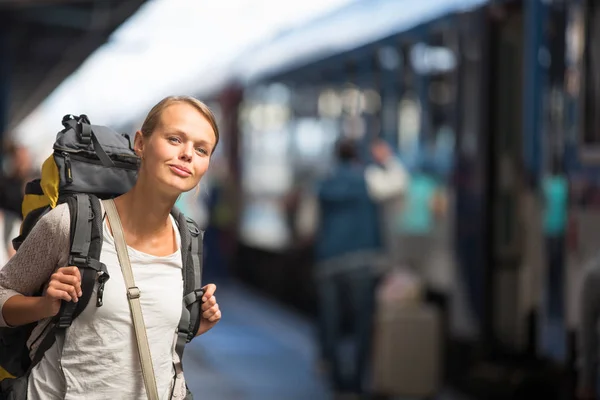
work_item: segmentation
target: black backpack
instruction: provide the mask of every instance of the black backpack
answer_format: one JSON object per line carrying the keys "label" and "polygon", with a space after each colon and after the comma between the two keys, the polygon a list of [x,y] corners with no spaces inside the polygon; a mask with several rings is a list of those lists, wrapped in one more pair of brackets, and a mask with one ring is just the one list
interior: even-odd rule
{"label": "black backpack", "polygon": [[[17,250],[40,218],[59,204],[67,203],[71,216],[69,265],[78,266],[81,274],[82,296],[77,303],[63,301],[59,312],[52,320],[47,333],[32,360],[26,343],[37,323],[13,328],[0,328],[0,399],[22,400],[26,398],[28,374],[53,344],[57,334],[69,327],[89,303],[94,287],[98,284],[96,307],[101,307],[104,286],[110,282],[106,268],[99,260],[103,240],[102,233],[102,216],[100,200],[116,197],[128,191],[134,184],[137,177],[138,159],[133,150],[130,138],[103,126],[91,125],[86,115],[77,116],[67,115],[62,120],[64,128],[57,134],[53,154],[43,163],[41,178],[30,182],[26,186],[23,204],[23,221],[19,237],[13,239],[13,245]],[[174,208],[172,214],[180,230],[183,265],[184,295],[182,302],[182,315],[179,323],[176,351],[182,361],[184,345],[194,338],[200,324],[202,291],[201,286],[203,239],[203,233],[194,222]],[[39,288],[40,296],[43,288]]]}

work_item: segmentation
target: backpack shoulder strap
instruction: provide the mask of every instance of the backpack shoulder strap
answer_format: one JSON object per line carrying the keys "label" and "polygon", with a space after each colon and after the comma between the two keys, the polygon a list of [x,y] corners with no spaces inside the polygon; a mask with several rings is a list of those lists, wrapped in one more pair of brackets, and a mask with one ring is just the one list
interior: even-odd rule
{"label": "backpack shoulder strap", "polygon": [[71,245],[68,263],[79,268],[82,279],[82,296],[77,303],[63,301],[59,312],[54,318],[54,323],[38,347],[30,365],[29,370],[39,363],[48,349],[52,346],[57,335],[63,334],[65,328],[69,327],[74,319],[84,310],[90,299],[97,278],[99,282],[97,306],[101,305],[102,294],[104,283],[109,277],[105,266],[99,262],[100,253],[102,244],[102,213],[99,199],[95,196],[83,194],[75,194],[62,200],[68,204],[70,215],[70,241]]}
{"label": "backpack shoulder strap", "polygon": [[182,313],[178,328],[178,336],[176,346],[176,351],[181,362],[183,358],[184,346],[194,338],[199,328],[201,316],[201,300],[203,295],[202,286],[202,266],[203,244],[203,233],[192,219],[185,217],[179,210],[175,209],[171,212],[177,223],[179,228],[181,239],[181,248],[183,264],[183,268],[184,294],[182,306]]}
{"label": "backpack shoulder strap", "polygon": [[66,201],[69,207],[70,215],[70,241],[71,245],[68,264],[79,268],[81,276],[82,296],[77,303],[63,301],[59,312],[56,317],[58,328],[66,328],[86,307],[91,297],[97,278],[99,283],[97,306],[101,306],[104,284],[109,277],[106,266],[99,262],[102,243],[102,214],[100,202],[96,196],[84,194],[77,194],[67,197]]}

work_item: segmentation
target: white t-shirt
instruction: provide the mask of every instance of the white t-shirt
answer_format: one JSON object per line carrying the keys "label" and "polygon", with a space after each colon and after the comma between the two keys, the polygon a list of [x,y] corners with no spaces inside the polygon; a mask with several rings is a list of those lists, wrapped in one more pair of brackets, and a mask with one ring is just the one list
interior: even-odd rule
{"label": "white t-shirt", "polygon": [[[46,352],[41,362],[33,369],[29,380],[28,399],[33,400],[68,399],[87,400],[147,399],[145,390],[125,285],[117,255],[113,238],[104,221],[103,242],[100,261],[106,265],[110,277],[105,285],[102,307],[96,307],[96,288],[86,308],[65,332],[64,344],[60,339]],[[180,250],[169,256],[159,257],[140,252],[127,246],[136,285],[141,291],[140,299],[160,398],[165,400],[170,399],[175,373],[173,363],[174,339],[181,313],[183,291],[182,262]],[[171,218],[180,248],[180,236],[175,221]]]}

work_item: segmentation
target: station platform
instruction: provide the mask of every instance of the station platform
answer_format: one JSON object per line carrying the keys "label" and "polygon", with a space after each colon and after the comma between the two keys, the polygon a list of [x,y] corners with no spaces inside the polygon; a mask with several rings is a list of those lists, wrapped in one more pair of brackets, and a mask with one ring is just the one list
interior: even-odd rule
{"label": "station platform", "polygon": [[197,338],[187,346],[184,358],[184,368],[189,387],[197,400],[238,400],[297,399],[328,400],[332,397],[323,378],[319,376],[315,366],[316,346],[314,328],[310,321],[241,285],[231,284],[218,285],[217,297],[223,316],[219,324],[206,334]]}
{"label": "station platform", "polygon": [[[209,332],[197,338],[187,346],[184,361],[184,368],[188,385],[196,400],[329,400],[334,398],[326,380],[318,371],[316,362],[317,348],[315,327],[313,321],[238,283],[218,284],[217,298],[223,313],[222,321]],[[435,400],[469,400],[460,394],[445,389]],[[396,400],[414,400],[402,398]]]}

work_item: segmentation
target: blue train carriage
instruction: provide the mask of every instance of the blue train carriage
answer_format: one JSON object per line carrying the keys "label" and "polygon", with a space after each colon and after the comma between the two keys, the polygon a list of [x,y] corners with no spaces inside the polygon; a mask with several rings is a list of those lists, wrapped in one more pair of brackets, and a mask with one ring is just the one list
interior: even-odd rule
{"label": "blue train carriage", "polygon": [[[452,180],[459,113],[456,99],[460,92],[457,86],[460,36],[472,35],[460,33],[458,27],[475,19],[468,11],[476,10],[483,1],[436,1],[414,2],[379,1],[353,3],[294,31],[288,32],[241,57],[235,75],[244,92],[239,111],[239,142],[243,199],[240,235],[243,249],[260,254],[265,261],[246,277],[282,298],[295,302],[304,309],[310,290],[310,259],[298,266],[297,237],[288,207],[292,199],[331,166],[331,152],[336,139],[341,135],[353,136],[365,142],[362,148],[367,156],[368,142],[375,137],[382,137],[398,148],[400,157],[415,172],[425,166],[434,173],[439,186],[453,199]],[[452,224],[449,217],[431,232],[438,233],[445,239],[437,239],[440,254],[452,254]],[[431,274],[442,291],[447,290],[451,266],[446,266],[442,274]],[[306,279],[291,279],[296,272]],[[377,25],[364,23],[378,20]],[[306,282],[300,288],[297,282]]]}
{"label": "blue train carriage", "polygon": [[549,138],[554,146],[556,154],[560,154],[560,176],[567,179],[567,215],[563,230],[564,242],[561,248],[563,262],[554,268],[555,281],[563,280],[563,285],[555,284],[552,290],[560,293],[565,332],[560,332],[567,335],[567,360],[575,370],[577,359],[577,331],[580,325],[581,289],[586,267],[598,260],[598,252],[600,212],[600,128],[599,120],[600,79],[597,41],[599,37],[600,6],[596,1],[578,0],[566,5],[565,22],[564,62],[560,71],[562,80],[557,82],[549,111],[558,127]]}
{"label": "blue train carriage", "polygon": [[[241,56],[231,73],[236,89],[227,89],[227,124],[234,135],[228,156],[235,160],[240,197],[239,218],[239,275],[280,299],[313,313],[309,254],[298,239],[293,211],[300,192],[331,166],[331,149],[339,135],[353,136],[367,144],[373,137],[382,137],[394,145],[413,176],[429,175],[446,201],[445,212],[427,226],[431,257],[420,272],[429,287],[430,297],[446,310],[448,378],[473,388],[472,382],[486,381],[485,387],[499,395],[514,392],[514,386],[526,387],[527,377],[547,377],[559,386],[565,381],[545,372],[545,358],[566,366],[574,358],[569,336],[575,326],[570,312],[554,313],[556,306],[573,297],[556,289],[556,274],[550,279],[546,263],[545,183],[557,154],[569,176],[583,176],[594,168],[584,160],[580,139],[568,141],[583,100],[566,92],[577,75],[569,65],[569,39],[580,28],[572,28],[579,2],[541,1],[426,0],[405,2],[382,0],[352,3],[309,24],[283,34]],[[521,370],[523,379],[513,385],[500,378],[506,371]],[[492,375],[482,374],[478,364],[492,360],[497,367]],[[558,386],[545,385],[549,393],[559,393]],[[406,228],[398,223],[400,238]]]}

